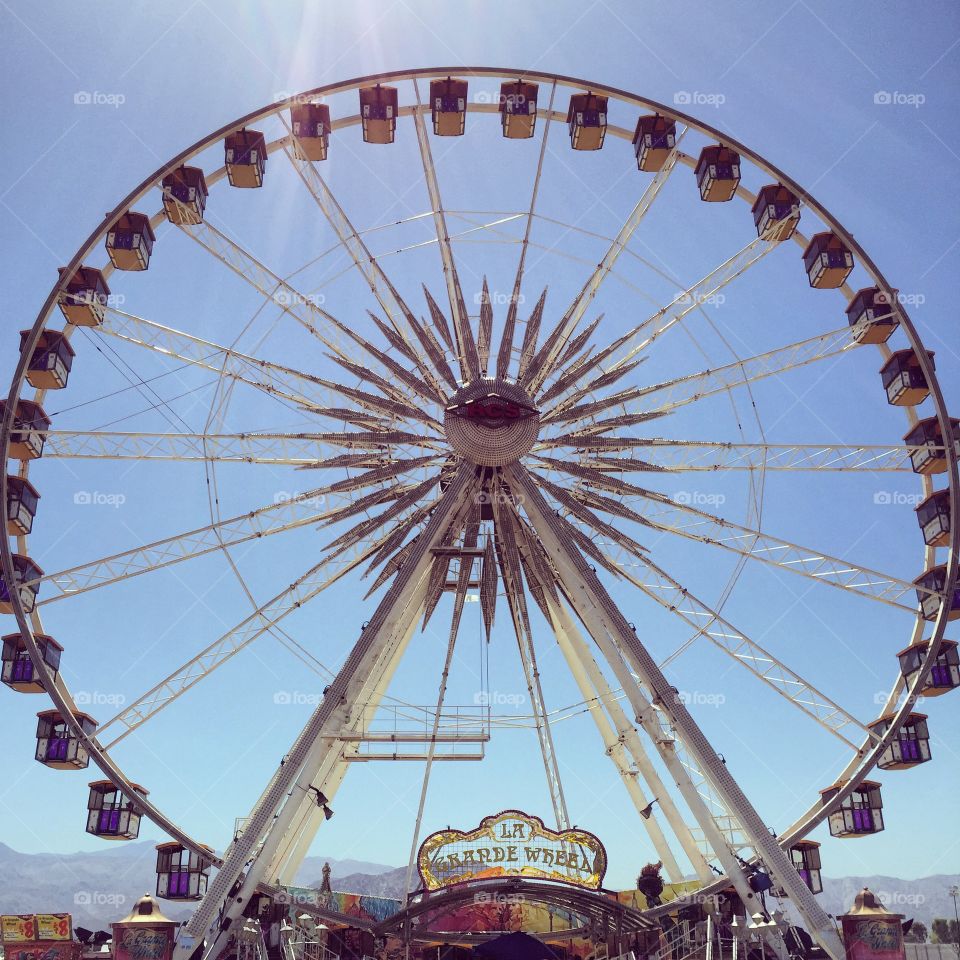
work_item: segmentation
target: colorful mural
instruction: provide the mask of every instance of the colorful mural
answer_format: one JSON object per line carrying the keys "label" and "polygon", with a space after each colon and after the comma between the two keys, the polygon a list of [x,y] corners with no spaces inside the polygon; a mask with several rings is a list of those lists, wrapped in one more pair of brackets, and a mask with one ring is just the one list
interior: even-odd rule
{"label": "colorful mural", "polygon": [[[698,882],[693,880],[674,883],[665,882],[660,897],[661,904],[665,904],[677,898],[696,891],[700,886]],[[646,897],[638,890],[631,889],[617,892],[615,896],[618,902],[639,910],[646,910],[650,908]]]}
{"label": "colorful mural", "polygon": [[[474,934],[496,932],[524,932],[541,936],[566,960],[590,960],[596,955],[597,945],[587,938],[566,939],[565,932],[584,925],[584,919],[559,906],[533,903],[520,894],[495,893],[479,890],[469,903],[422,914],[416,921],[417,936],[421,943],[432,943],[434,947],[476,945]],[[296,921],[298,905],[312,904],[359,921],[381,923],[400,911],[403,905],[400,900],[339,892],[322,892],[313,888],[290,887],[282,897],[290,906],[290,920]],[[347,957],[362,957],[365,951],[385,960],[404,957],[403,944],[393,938],[377,941],[368,932],[334,925],[326,921],[329,931],[327,945]],[[638,890],[628,890],[619,892],[607,891],[603,894],[627,906],[642,910],[648,909],[646,899]],[[697,888],[696,882],[665,884],[662,898],[665,903]],[[650,934],[658,941],[661,934],[658,929]],[[430,934],[436,934],[437,940],[430,940]],[[550,933],[558,935],[552,943]]]}
{"label": "colorful mural", "polygon": [[278,897],[278,902],[287,902],[294,908],[299,904],[312,904],[345,916],[378,923],[382,922],[399,911],[403,903],[397,899],[338,892],[322,893],[316,889],[300,887],[288,887],[285,894]]}
{"label": "colorful mural", "polygon": [[51,941],[35,942],[28,943],[4,944],[5,960],[79,960],[81,948],[77,942]]}

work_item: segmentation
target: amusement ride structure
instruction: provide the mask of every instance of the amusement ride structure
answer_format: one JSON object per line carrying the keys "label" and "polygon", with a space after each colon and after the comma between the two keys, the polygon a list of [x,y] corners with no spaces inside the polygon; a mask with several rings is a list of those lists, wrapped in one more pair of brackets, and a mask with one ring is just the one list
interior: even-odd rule
{"label": "amusement ride structure", "polygon": [[[160,895],[200,901],[178,940],[177,957],[215,956],[254,898],[281,896],[305,857],[353,760],[377,738],[368,726],[419,626],[449,608],[447,656],[427,731],[408,738],[428,772],[447,742],[484,742],[490,722],[467,732],[447,725],[446,685],[466,603],[477,599],[488,642],[498,607],[516,638],[557,830],[572,828],[536,653],[548,635],[559,647],[667,879],[697,878],[691,904],[732,888],[753,917],[770,888],[791,900],[810,933],[835,960],[844,955],[833,921],[818,904],[819,858],[809,833],[826,821],[833,836],[863,836],[883,830],[880,788],[870,771],[910,767],[930,759],[926,720],[915,701],[960,687],[957,644],[945,638],[946,623],[960,614],[957,586],[957,423],[946,410],[932,361],[897,294],[859,244],[808,192],[747,147],[692,116],[621,90],[552,74],[491,68],[437,68],[359,78],[286,97],[221,128],[167,162],[119,202],[61,272],[31,329],[26,331],[1,422],[7,534],[2,551],[2,610],[16,619],[4,642],[2,682],[53,701],[39,716],[37,760],[57,769],[96,767],[87,830],[102,837],[133,838],[144,816],[170,836],[159,849]],[[116,747],[298,608],[323,603],[327,587],[368,573],[369,598],[357,640],[226,849],[217,852],[149,800],[145,771],[125,772]],[[306,572],[270,599],[245,585],[254,611],[105,721],[84,713],[58,668],[75,650],[46,632],[44,608],[179,564],[305,527],[329,530]],[[322,479],[314,490],[225,517],[212,505],[210,523],[51,572],[30,556],[47,464],[88,460],[201,463],[212,486],[224,462],[308,469]],[[666,672],[694,642],[731,659],[740,684],[756,683],[843,746],[847,759],[794,822],[774,835]],[[890,655],[892,682],[873,716],[839,702],[746,632],[723,607],[749,564],[764,565],[897,611],[899,660]],[[761,522],[764,476],[784,471],[796,477],[799,501],[808,477],[879,472],[919,476],[919,576],[896,576],[769,533]],[[683,412],[751,396],[756,384],[860,362],[865,355],[883,364],[877,400],[903,409],[903,441],[780,443],[736,433],[683,437]],[[203,432],[53,429],[50,405],[88,346],[78,333],[130,358],[142,350],[215,379],[215,394]],[[305,349],[275,360],[209,335],[197,311],[183,330],[157,323],[135,291],[165,241],[165,230],[225,267],[318,350],[315,364]],[[658,351],[722,295],[786,254],[798,288],[831,301],[838,321],[778,345],[718,362],[687,349],[684,370],[657,367]],[[296,176],[300,197],[336,236],[335,252],[366,297],[304,291],[290,272],[273,271],[215,222],[219,191],[270,188],[271,172],[281,164]],[[648,309],[623,266],[643,259],[630,244],[674,192],[743,234],[721,263]],[[386,164],[402,142],[418,156],[429,211],[366,231],[323,173],[341,138],[359,135]],[[630,212],[614,237],[543,214],[546,169],[559,149],[594,152],[629,176]],[[509,175],[528,192],[521,209],[455,210],[437,173],[470,124],[525,158]],[[664,538],[735,564],[720,597],[700,596],[648,540]],[[550,256],[537,234],[556,228],[553,253],[587,238],[604,249],[596,260],[572,255],[561,266],[576,294],[563,304],[530,285],[536,261]],[[708,475],[747,481],[748,516],[734,519],[715,506],[663,490],[663,481]],[[298,431],[229,428],[232,398],[247,391],[239,406],[280,403],[316,424]],[[691,635],[670,657],[654,651],[644,626],[643,605],[670,613]],[[565,883],[561,877],[537,894],[584,917],[604,915],[603,892]],[[486,278],[466,262],[477,240],[493,244],[512,265],[509,278]],[[630,316],[592,313],[619,276]],[[414,222],[432,236],[378,242]],[[431,905],[414,896],[402,921],[408,924]],[[661,904],[629,918],[637,926],[669,909]],[[776,922],[763,931],[779,952],[784,948]],[[430,255],[435,273],[417,274]]]}

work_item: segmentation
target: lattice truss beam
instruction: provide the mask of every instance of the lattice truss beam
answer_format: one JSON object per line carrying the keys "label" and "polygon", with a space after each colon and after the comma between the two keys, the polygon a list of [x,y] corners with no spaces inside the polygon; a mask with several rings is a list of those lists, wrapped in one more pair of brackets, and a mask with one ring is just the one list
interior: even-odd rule
{"label": "lattice truss beam", "polygon": [[109,749],[207,677],[251,643],[275,627],[289,615],[303,607],[330,586],[375,557],[386,539],[382,537],[371,543],[354,542],[327,556],[303,575],[163,679],[123,708],[117,715],[100,725],[96,733],[101,740],[106,729],[114,728],[113,740],[107,745]]}
{"label": "lattice truss beam", "polygon": [[44,455],[51,458],[87,459],[237,462],[310,467],[322,467],[334,458],[329,456],[333,448],[364,451],[365,461],[388,459],[408,448],[418,452],[428,449],[440,450],[439,444],[412,432],[398,430],[333,432],[209,434],[112,432],[106,431],[49,431],[41,434],[46,440]]}
{"label": "lattice truss beam", "polygon": [[362,381],[368,378],[379,389],[381,379],[391,387],[384,397],[375,395],[279,364],[268,361],[110,307],[99,330],[120,340],[211,372],[220,378],[246,384],[309,413],[367,426],[408,419],[435,427],[436,423],[410,406],[410,392],[433,406],[442,403],[443,395],[426,386],[397,362],[383,354],[392,382],[364,370],[355,363],[339,361],[341,367]]}
{"label": "lattice truss beam", "polygon": [[[642,553],[626,549],[621,542],[595,544],[595,530],[564,505],[560,489],[534,474],[534,479],[560,504],[557,513],[568,524],[577,543],[591,542],[592,548],[588,554],[610,572],[627,580],[656,602],[693,628],[696,636],[703,636],[724,652],[854,750],[859,749],[851,736],[871,735],[866,726],[782,661],[738,629]],[[629,555],[629,563],[617,558],[618,551],[621,558]]]}
{"label": "lattice truss beam", "polygon": [[[694,402],[820,361],[838,356],[861,346],[853,337],[850,326],[810,338],[718,367],[653,385],[633,387],[597,398],[589,396],[631,370],[641,360],[618,361],[605,370],[597,360],[605,350],[583,364],[602,371],[596,379],[564,397],[542,421],[545,427],[583,422],[580,426],[566,429],[575,436],[579,433],[586,435],[603,434],[615,428],[631,426],[666,414]],[[616,416],[597,420],[598,415],[617,410],[623,411]]]}
{"label": "lattice truss beam", "polygon": [[571,515],[604,534],[614,547],[635,561],[646,563],[642,548],[628,536],[597,517],[595,511],[601,511],[655,531],[669,532],[708,545],[712,545],[849,592],[914,612],[914,606],[900,603],[900,598],[918,591],[939,596],[936,591],[921,587],[892,575],[808,548],[709,513],[660,493],[639,487],[597,469],[541,456],[540,463],[554,475],[564,474],[574,479],[574,485],[569,491],[554,479],[538,474],[538,483]]}
{"label": "lattice truss beam", "polygon": [[[394,502],[419,487],[419,483],[391,482],[402,473],[425,468],[435,460],[431,456],[377,465],[353,477],[315,488],[252,511],[148,544],[46,575],[36,581],[59,592],[42,600],[43,604],[156,570],[215,551],[313,524],[326,527],[379,505]],[[379,485],[379,489],[358,498],[356,493],[371,485]]]}
{"label": "lattice truss beam", "polygon": [[[671,440],[664,438],[643,438],[629,435],[611,436],[597,435],[586,430],[579,434],[568,434],[540,442],[535,449],[541,451],[564,447],[590,455],[582,457],[585,466],[592,465],[606,473],[621,474],[630,472],[671,473],[729,471],[814,471],[827,472],[848,471],[912,473],[911,457],[920,451],[921,447],[899,445],[809,444],[745,443]],[[940,452],[942,448],[934,446],[922,448],[932,453]],[[631,456],[605,455],[627,453]]]}

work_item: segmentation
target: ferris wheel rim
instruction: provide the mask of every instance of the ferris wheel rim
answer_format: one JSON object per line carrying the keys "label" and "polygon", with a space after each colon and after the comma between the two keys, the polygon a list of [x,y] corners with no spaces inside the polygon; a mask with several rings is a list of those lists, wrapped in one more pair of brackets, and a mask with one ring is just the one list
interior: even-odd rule
{"label": "ferris wheel rim", "polygon": [[[802,202],[841,237],[879,288],[889,291],[893,289],[863,248],[826,209],[792,179],[747,146],[698,119],[625,90],[564,75],[489,67],[439,67],[377,73],[319,87],[268,105],[227,124],[180,153],[135,188],[103,221],[76,253],[45,302],[27,338],[12,381],[0,437],[0,451],[7,460],[14,409],[22,391],[29,357],[58,297],[72,275],[120,215],[154,188],[162,177],[237,129],[277,114],[296,103],[334,93],[346,92],[373,83],[457,75],[476,78],[521,78],[601,93],[634,106],[656,111],[740,151],[750,162],[796,193]],[[925,681],[945,632],[948,610],[942,603],[924,662],[885,736],[860,762],[858,771],[846,781],[847,788],[813,817],[801,818],[782,839],[781,846],[800,838],[828,817],[875,766],[877,758],[910,711],[911,698]],[[945,438],[950,436],[950,417],[936,376],[918,333],[902,304],[898,305],[898,317],[929,384],[936,415]],[[958,493],[957,456],[953,444],[946,443],[952,523],[948,550],[945,593],[951,596],[958,578]],[[168,834],[195,851],[209,855],[209,848],[193,840],[152,804],[138,802],[149,818]],[[132,784],[106,752],[93,747],[91,753],[100,768],[120,789],[130,789]],[[18,594],[11,594],[17,623],[29,646],[35,646],[34,631]],[[4,576],[11,584],[15,580],[9,536],[0,550]],[[73,719],[73,712],[57,691],[47,691],[56,706]],[[5,502],[7,487],[6,469],[0,480],[0,498]],[[49,678],[41,671],[45,687]]]}

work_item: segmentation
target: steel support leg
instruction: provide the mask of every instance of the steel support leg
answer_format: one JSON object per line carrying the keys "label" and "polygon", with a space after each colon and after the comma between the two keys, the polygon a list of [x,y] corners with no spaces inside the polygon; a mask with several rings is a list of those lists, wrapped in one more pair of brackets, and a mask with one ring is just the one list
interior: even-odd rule
{"label": "steel support leg", "polygon": [[[601,621],[609,635],[679,733],[687,749],[729,811],[737,816],[755,849],[774,879],[785,891],[806,921],[811,933],[834,960],[844,960],[844,949],[835,928],[713,748],[654,660],[601,583],[595,572],[565,536],[554,513],[527,472],[515,464],[505,469],[511,489],[523,496],[523,508],[555,565],[576,610],[591,611],[592,619]],[[726,843],[722,842],[716,852],[733,882],[744,878],[735,861],[732,869],[725,864]],[[709,837],[708,826],[714,826],[711,816],[709,825],[701,821],[701,827]],[[749,891],[745,903],[753,903],[757,900]]]}
{"label": "steel support leg", "polygon": [[[616,766],[638,811],[645,809],[648,801],[629,768],[631,758],[655,799],[702,883],[711,880],[712,876],[693,837],[643,748],[639,735],[619,705],[571,616],[561,604],[547,600],[555,625],[555,634],[561,650],[584,698],[589,702],[594,701],[591,711],[609,756]],[[677,882],[683,879],[683,874],[655,816],[643,819],[643,824],[670,880]]]}
{"label": "steel support leg", "polygon": [[443,494],[408,561],[404,564],[321,702],[297,738],[268,789],[255,806],[242,836],[235,842],[202,901],[177,941],[173,960],[188,960],[207,936],[216,915],[220,913],[220,928],[207,945],[204,955],[216,956],[227,928],[241,914],[263,876],[299,808],[300,794],[310,791],[310,779],[328,748],[327,740],[350,724],[352,709],[358,698],[359,689],[367,682],[374,667],[402,629],[403,616],[414,595],[422,590],[433,561],[432,548],[438,544],[453,516],[467,496],[475,477],[475,467],[463,463],[450,485]]}

